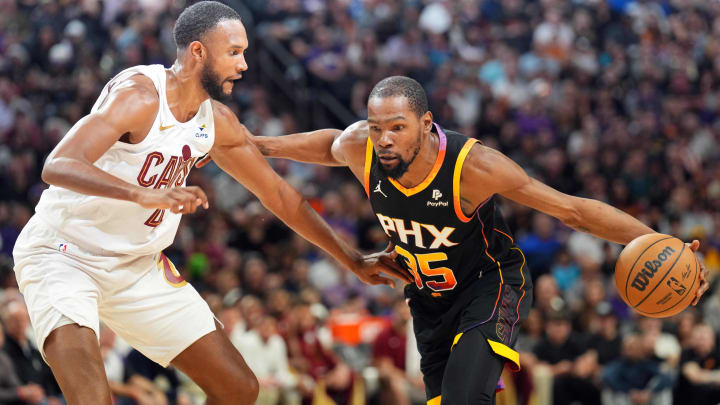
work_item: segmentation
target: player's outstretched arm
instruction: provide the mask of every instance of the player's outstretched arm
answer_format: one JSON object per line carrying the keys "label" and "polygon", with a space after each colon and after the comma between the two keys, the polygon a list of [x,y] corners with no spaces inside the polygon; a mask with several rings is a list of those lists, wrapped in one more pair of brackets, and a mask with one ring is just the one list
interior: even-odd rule
{"label": "player's outstretched arm", "polygon": [[[601,201],[573,196],[560,192],[529,176],[520,166],[498,151],[481,145],[474,145],[461,172],[461,203],[472,209],[494,194],[499,194],[514,201],[555,217],[571,228],[588,233],[603,239],[626,245],[635,238],[655,231],[630,215]],[[705,279],[707,270],[701,262],[700,280],[701,284],[693,303],[694,306],[709,287],[709,283]],[[688,245],[694,253],[699,247],[699,241],[695,240]]]}
{"label": "player's outstretched arm", "polygon": [[461,197],[471,203],[478,204],[494,194],[498,194],[517,202],[557,218],[565,225],[577,230],[589,233],[604,239],[625,245],[638,236],[655,232],[640,221],[618,209],[600,201],[568,195],[558,191],[529,176],[520,166],[498,151],[482,145],[474,145],[471,150],[463,167],[461,178]]}
{"label": "player's outstretched arm", "polygon": [[118,199],[136,202],[147,208],[170,209],[174,212],[192,213],[201,203],[207,207],[207,198],[202,190],[196,187],[187,187],[164,190],[147,189],[124,181],[104,171],[93,165],[109,148],[123,136],[127,136],[132,141],[139,142],[151,128],[158,110],[158,96],[150,79],[144,76],[138,75],[116,85],[110,92],[99,109],[78,121],[48,156],[42,172],[42,178],[46,183],[75,191],[84,194]]}
{"label": "player's outstretched arm", "polygon": [[328,166],[346,166],[342,155],[334,154],[333,145],[343,132],[338,129],[322,129],[314,131],[286,135],[277,137],[255,136],[251,139],[261,153],[267,157],[282,158],[306,163],[310,163]]}
{"label": "player's outstretched arm", "polygon": [[[247,132],[248,137],[251,141],[265,157],[276,158],[282,158],[307,163],[317,164],[327,166],[346,166],[351,165],[347,155],[359,151],[360,155],[364,158],[364,143],[368,136],[366,121],[358,121],[344,130],[334,129],[324,129],[275,137],[261,136],[255,136]],[[212,160],[210,155],[195,163],[196,167],[200,168],[206,165]],[[361,148],[354,147],[358,140],[362,143]]]}
{"label": "player's outstretched arm", "polygon": [[395,252],[385,252],[379,255],[362,256],[335,234],[327,224],[302,197],[302,196],[271,168],[257,148],[250,140],[248,131],[237,119],[230,109],[220,103],[214,102],[215,130],[215,143],[210,155],[217,165],[256,195],[263,205],[300,235],[332,255],[343,265],[351,270],[363,281],[370,284],[384,284],[393,285],[393,281],[380,275],[381,271],[399,278],[406,282],[412,282],[411,276],[394,262]]}

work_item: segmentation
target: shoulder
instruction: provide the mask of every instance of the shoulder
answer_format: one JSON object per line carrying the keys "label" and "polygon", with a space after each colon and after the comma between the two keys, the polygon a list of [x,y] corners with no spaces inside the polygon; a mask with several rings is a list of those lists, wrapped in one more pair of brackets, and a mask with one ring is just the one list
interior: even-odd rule
{"label": "shoulder", "polygon": [[360,164],[364,164],[366,149],[369,133],[367,121],[362,120],[354,123],[346,128],[333,144],[333,150],[339,152],[344,156],[351,167]]}
{"label": "shoulder", "polygon": [[478,142],[474,142],[467,154],[463,166],[463,172],[467,171],[479,176],[491,174],[496,168],[504,162],[507,158],[498,151],[483,145]]}
{"label": "shoulder", "polygon": [[369,136],[369,133],[367,121],[363,120],[354,123],[349,126],[343,131],[338,140],[342,145],[365,145]]}
{"label": "shoulder", "polygon": [[159,103],[159,96],[152,80],[148,77],[142,74],[137,74],[111,87],[109,94],[115,99],[125,101],[132,100],[132,103],[139,108],[153,108],[157,110]]}
{"label": "shoulder", "polygon": [[213,116],[216,121],[220,120],[221,121],[227,121],[231,120],[236,117],[230,108],[224,104],[216,100],[210,99],[213,112]]}
{"label": "shoulder", "polygon": [[215,129],[216,145],[220,140],[220,143],[228,143],[223,140],[231,140],[234,145],[244,143],[250,135],[249,131],[244,125],[240,123],[234,112],[227,105],[215,100],[211,100]]}
{"label": "shoulder", "polygon": [[[494,194],[501,194],[506,191],[515,189],[529,183],[530,179],[523,169],[508,157],[494,149],[475,142],[468,152],[461,169],[462,196],[473,203],[480,203]],[[484,187],[472,187],[481,183]]]}
{"label": "shoulder", "polygon": [[130,123],[138,119],[143,120],[154,120],[159,108],[159,96],[151,79],[141,74],[137,74],[110,86],[106,97],[94,112],[105,116],[110,119],[119,120]]}

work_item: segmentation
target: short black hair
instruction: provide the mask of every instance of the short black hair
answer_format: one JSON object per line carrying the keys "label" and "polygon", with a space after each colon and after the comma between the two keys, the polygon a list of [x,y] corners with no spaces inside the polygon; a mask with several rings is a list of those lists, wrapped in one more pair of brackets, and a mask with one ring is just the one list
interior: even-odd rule
{"label": "short black hair", "polygon": [[411,110],[419,117],[428,112],[428,103],[425,91],[420,83],[413,79],[405,76],[392,76],[382,80],[376,84],[369,95],[369,99],[376,97],[383,98],[395,96],[404,96],[408,101]]}
{"label": "short black hair", "polygon": [[185,9],[178,18],[175,24],[173,32],[174,39],[178,48],[181,49],[186,47],[194,41],[199,41],[208,32],[215,28],[218,23],[223,20],[241,20],[240,16],[235,10],[228,6],[217,1],[201,1]]}

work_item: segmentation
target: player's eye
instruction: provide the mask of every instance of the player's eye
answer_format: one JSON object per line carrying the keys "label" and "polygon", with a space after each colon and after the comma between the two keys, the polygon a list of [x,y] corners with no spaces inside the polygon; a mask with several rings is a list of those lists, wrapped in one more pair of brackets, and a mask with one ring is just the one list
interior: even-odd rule
{"label": "player's eye", "polygon": [[379,130],[380,130],[378,126],[373,126],[372,125],[371,130],[375,132],[379,132]]}
{"label": "player's eye", "polygon": [[392,128],[397,131],[404,129],[405,126],[403,125],[396,125]]}
{"label": "player's eye", "polygon": [[236,50],[232,50],[234,51],[231,51],[231,55],[234,56],[238,55],[240,53]]}

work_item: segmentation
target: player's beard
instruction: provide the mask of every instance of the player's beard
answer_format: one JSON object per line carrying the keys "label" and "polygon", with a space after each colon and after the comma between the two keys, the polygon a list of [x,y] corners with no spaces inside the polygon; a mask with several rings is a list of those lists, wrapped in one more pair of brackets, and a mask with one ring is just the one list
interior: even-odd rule
{"label": "player's beard", "polygon": [[206,62],[201,71],[201,84],[203,88],[212,99],[221,100],[227,97],[223,90],[224,80],[221,79],[219,74],[214,70],[210,62]]}
{"label": "player's beard", "polygon": [[408,171],[409,167],[417,156],[419,152],[421,144],[420,139],[419,135],[415,147],[409,160],[405,161],[402,157],[398,156],[398,163],[393,167],[387,170],[378,159],[376,163],[372,169],[378,177],[388,177],[396,180],[401,177]]}

